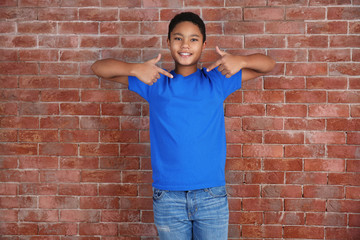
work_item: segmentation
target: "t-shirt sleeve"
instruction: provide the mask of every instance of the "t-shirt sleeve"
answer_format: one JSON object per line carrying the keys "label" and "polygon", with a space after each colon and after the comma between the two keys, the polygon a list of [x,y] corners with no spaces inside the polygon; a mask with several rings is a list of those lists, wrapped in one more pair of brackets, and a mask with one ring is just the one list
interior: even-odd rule
{"label": "t-shirt sleeve", "polygon": [[128,84],[129,82],[128,88],[129,90],[137,93],[146,100],[149,101],[149,98],[150,86],[146,84],[141,81],[136,77],[132,76],[129,76],[128,79]]}
{"label": "t-shirt sleeve", "polygon": [[226,76],[221,74],[222,73],[218,71],[218,68],[215,68],[213,71],[216,76],[217,79],[220,80],[224,96],[224,100],[225,99],[232,93],[241,88],[242,84],[242,70],[241,70],[229,78],[226,78]]}

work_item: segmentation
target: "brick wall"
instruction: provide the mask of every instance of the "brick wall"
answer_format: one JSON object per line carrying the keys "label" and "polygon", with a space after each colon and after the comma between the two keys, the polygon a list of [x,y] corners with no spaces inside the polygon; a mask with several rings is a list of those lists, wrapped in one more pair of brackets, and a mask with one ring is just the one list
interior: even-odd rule
{"label": "brick wall", "polygon": [[229,238],[234,239],[360,239],[360,20],[360,0],[70,0],[0,0],[0,142],[0,239],[15,240],[75,240],[156,239],[152,210],[148,106],[139,96],[127,90],[120,84],[99,79],[92,74],[90,67],[95,60],[111,57],[133,62],[143,62],[162,52],[162,67],[171,69],[173,65],[166,45],[167,25],[174,14],[185,9],[201,14],[207,25],[208,43],[202,59],[204,66],[218,58],[213,48],[217,45],[231,53],[244,54],[259,52],[269,54],[278,62],[276,68],[270,75],[244,83],[243,89],[232,94],[225,103],[228,150],[226,177],[230,204],[230,221]]}

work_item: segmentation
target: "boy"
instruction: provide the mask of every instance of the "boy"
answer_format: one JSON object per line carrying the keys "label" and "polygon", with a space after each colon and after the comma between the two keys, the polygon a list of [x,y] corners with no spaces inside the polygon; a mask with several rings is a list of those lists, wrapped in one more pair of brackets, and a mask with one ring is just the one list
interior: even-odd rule
{"label": "boy", "polygon": [[129,90],[136,92],[149,102],[151,154],[153,173],[153,196],[154,218],[160,239],[214,239],[218,240],[227,239],[229,211],[225,186],[225,172],[226,146],[223,103],[227,96],[241,87],[241,82],[260,76],[273,69],[275,62],[270,57],[260,54],[255,54],[247,56],[237,56],[229,54],[216,47],[216,51],[221,58],[207,68],[198,69],[197,64],[206,45],[206,36],[204,23],[198,15],[190,12],[185,12],[175,16],[170,23],[167,43],[175,63],[175,70],[168,72],[156,66],[162,55],[143,63],[128,63],[113,59],[99,60],[93,64],[92,69],[96,75],[128,85]]}

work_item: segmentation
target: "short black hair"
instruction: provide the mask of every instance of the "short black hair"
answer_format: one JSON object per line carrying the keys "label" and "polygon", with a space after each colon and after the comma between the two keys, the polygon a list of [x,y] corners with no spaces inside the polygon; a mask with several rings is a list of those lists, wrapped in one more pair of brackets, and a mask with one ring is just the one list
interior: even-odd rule
{"label": "short black hair", "polygon": [[170,41],[170,37],[171,33],[177,24],[187,21],[192,23],[198,26],[200,31],[203,36],[203,42],[205,42],[206,38],[206,30],[205,25],[202,19],[196,14],[192,12],[183,12],[179,14],[178,14],[170,21],[168,33],[168,38]]}

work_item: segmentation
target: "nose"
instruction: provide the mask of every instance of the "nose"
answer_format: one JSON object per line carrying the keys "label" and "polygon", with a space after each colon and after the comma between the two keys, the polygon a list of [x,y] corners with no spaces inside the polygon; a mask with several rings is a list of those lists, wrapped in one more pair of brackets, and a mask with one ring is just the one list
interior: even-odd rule
{"label": "nose", "polygon": [[189,41],[185,39],[184,40],[182,43],[181,47],[184,48],[189,48]]}

